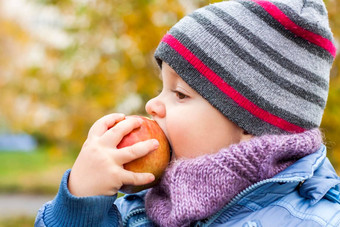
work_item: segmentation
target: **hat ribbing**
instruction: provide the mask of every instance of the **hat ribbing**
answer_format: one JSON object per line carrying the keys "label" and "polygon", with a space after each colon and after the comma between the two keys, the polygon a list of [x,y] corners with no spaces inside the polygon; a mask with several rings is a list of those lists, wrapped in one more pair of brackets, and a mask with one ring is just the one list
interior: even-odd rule
{"label": "hat ribbing", "polygon": [[319,126],[321,121],[328,94],[329,72],[336,53],[333,37],[328,24],[328,17],[324,3],[320,0],[265,1],[261,0],[237,0],[212,4],[197,10],[182,19],[164,36],[155,53],[155,57],[160,65],[162,61],[167,63],[194,89],[229,119],[253,135],[292,133],[302,132]]}

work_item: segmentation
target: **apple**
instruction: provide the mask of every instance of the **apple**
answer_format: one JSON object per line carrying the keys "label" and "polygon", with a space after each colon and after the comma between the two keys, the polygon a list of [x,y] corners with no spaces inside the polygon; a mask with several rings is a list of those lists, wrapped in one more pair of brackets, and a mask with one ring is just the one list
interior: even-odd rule
{"label": "apple", "polygon": [[128,185],[124,185],[120,190],[121,192],[129,194],[138,192],[146,189],[152,187],[157,184],[164,171],[168,165],[170,158],[170,147],[167,139],[161,128],[159,126],[155,121],[146,117],[133,115],[131,116],[127,116],[127,118],[139,118],[143,120],[141,127],[135,129],[130,133],[124,137],[120,143],[118,144],[117,148],[121,148],[132,145],[138,142],[147,140],[152,139],[157,139],[159,143],[159,147],[155,150],[140,158],[132,161],[128,163],[124,164],[124,169],[134,172],[140,173],[145,172],[154,174],[155,179],[152,183],[144,185],[138,186]]}

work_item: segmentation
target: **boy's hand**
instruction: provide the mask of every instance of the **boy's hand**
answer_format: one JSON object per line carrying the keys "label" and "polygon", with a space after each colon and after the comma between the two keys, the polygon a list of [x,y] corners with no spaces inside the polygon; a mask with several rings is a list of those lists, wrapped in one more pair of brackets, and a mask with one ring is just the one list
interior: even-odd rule
{"label": "boy's hand", "polygon": [[140,120],[133,118],[129,118],[125,120],[124,114],[110,114],[98,120],[91,128],[89,132],[88,137],[83,146],[72,168],[69,179],[68,188],[73,195],[80,197],[84,196],[107,195],[112,195],[116,194],[123,184],[132,185],[141,185],[151,183],[154,179],[154,175],[150,173],[136,173],[128,171],[123,168],[123,164],[127,163],[133,160],[141,157],[152,151],[157,149],[159,144],[157,140],[149,140],[138,143],[128,147],[117,149],[117,146],[125,135],[129,134],[132,130],[141,126]]}

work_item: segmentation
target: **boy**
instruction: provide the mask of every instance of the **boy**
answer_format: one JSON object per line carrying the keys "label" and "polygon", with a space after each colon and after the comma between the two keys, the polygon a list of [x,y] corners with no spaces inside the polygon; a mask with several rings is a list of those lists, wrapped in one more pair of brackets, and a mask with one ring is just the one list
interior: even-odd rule
{"label": "boy", "polygon": [[148,173],[133,173],[123,169],[123,164],[142,156],[157,148],[159,142],[152,140],[146,141],[121,149],[116,148],[122,138],[141,124],[138,120],[126,119],[120,114],[111,114],[97,121],[90,130],[89,135],[72,169],[65,173],[57,197],[40,209],[36,222],[37,226],[238,226],[340,226],[339,188],[340,180],[327,158],[319,127],[326,102],[328,90],[329,71],[336,52],[332,35],[328,25],[327,13],[323,1],[283,1],[241,0],[217,3],[200,9],[182,19],[165,35],[154,54],[162,70],[163,90],[158,96],[147,103],[146,110],[157,122],[165,133],[172,147],[172,160],[160,183],[150,190],[116,199],[118,191],[122,185],[138,185],[150,183],[155,177]]}

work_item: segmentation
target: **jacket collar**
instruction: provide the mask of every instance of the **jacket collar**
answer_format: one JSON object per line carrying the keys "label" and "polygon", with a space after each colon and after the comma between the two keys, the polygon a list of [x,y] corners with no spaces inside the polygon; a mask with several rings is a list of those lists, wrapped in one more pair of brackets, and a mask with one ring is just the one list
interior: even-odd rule
{"label": "jacket collar", "polygon": [[331,189],[336,189],[338,192],[338,188],[335,188],[335,186],[340,184],[340,179],[337,175],[333,167],[330,162],[326,156],[326,147],[323,145],[321,149],[319,149],[320,156],[313,159],[306,161],[316,161],[311,163],[312,165],[308,171],[312,175],[306,179],[299,189],[299,192],[301,196],[306,198],[310,200],[312,206],[325,196]]}
{"label": "jacket collar", "polygon": [[[326,156],[326,148],[323,144],[319,150],[314,153],[300,159],[280,173],[267,181],[270,183],[264,185],[245,196],[245,200],[239,202],[242,203],[246,201],[252,200],[254,196],[258,197],[258,193],[262,193],[271,192],[273,196],[272,199],[274,200],[283,195],[291,192],[297,189],[298,187],[299,195],[309,200],[311,205],[316,203],[325,196],[330,189],[334,189],[336,185],[340,185],[340,179]],[[267,203],[270,203],[269,199]]]}
{"label": "jacket collar", "polygon": [[290,178],[294,179],[298,178],[302,178],[306,180],[310,178],[314,175],[315,170],[319,168],[324,162],[326,158],[326,148],[323,144],[319,150],[313,153],[298,160],[292,165],[288,167],[283,171],[273,177],[276,178],[286,178],[284,179]]}

